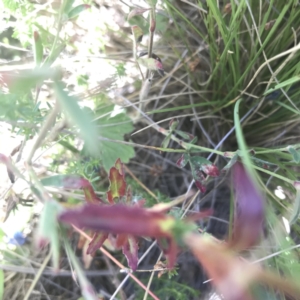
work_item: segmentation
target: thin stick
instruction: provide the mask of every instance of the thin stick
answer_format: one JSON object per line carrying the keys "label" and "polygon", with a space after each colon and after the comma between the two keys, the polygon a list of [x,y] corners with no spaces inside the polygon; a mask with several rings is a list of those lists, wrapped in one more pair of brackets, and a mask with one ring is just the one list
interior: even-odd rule
{"label": "thin stick", "polygon": [[36,274],[32,283],[27,291],[26,296],[25,294],[24,300],[28,300],[35,286],[39,280],[44,271],[44,270],[46,267],[51,258],[52,254],[50,250],[49,252],[46,258],[45,258],[43,263],[40,268]]}
{"label": "thin stick", "polygon": [[158,202],[159,202],[159,200],[156,195],[143,184],[131,171],[129,168],[124,165],[125,170],[129,173],[129,174],[142,188],[151,196]]}

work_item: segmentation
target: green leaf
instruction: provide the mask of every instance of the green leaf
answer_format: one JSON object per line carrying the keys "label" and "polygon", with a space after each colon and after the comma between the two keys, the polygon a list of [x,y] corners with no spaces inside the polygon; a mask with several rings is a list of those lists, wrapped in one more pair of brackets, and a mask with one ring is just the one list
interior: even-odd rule
{"label": "green leaf", "polygon": [[290,146],[287,147],[288,150],[291,154],[293,158],[294,162],[299,163],[300,161],[300,152],[295,149],[294,147]]}
{"label": "green leaf", "polygon": [[234,109],[234,122],[236,134],[236,138],[238,143],[239,149],[239,155],[242,159],[242,161],[244,164],[250,176],[257,186],[258,185],[256,177],[257,175],[252,165],[251,157],[247,147],[242,128],[240,120],[239,111],[239,107],[242,100],[240,97],[235,104]]}
{"label": "green leaf", "polygon": [[74,153],[75,154],[77,154],[81,152],[78,150],[72,145],[68,142],[63,140],[59,141],[58,143],[68,150]]}
{"label": "green leaf", "polygon": [[[61,175],[55,175],[43,178],[40,181],[42,185],[46,186],[63,187],[65,186],[65,182],[69,177],[70,179],[71,175],[67,175],[63,174]],[[76,177],[79,179],[80,177],[81,176]]]}
{"label": "green leaf", "polygon": [[43,46],[42,42],[41,37],[37,31],[34,31],[33,36],[33,41],[34,55],[35,65],[38,66],[40,65],[43,59]]}
{"label": "green leaf", "polygon": [[64,14],[68,14],[73,8],[73,3],[74,5],[75,0],[67,0],[69,1],[65,1],[65,5],[63,10]]}
{"label": "green leaf", "polygon": [[164,139],[161,146],[163,148],[167,148],[171,139],[172,133],[173,132],[169,132],[168,134]]}
{"label": "green leaf", "polygon": [[180,130],[175,130],[176,133],[184,139],[185,139],[189,140],[191,137],[191,135],[187,133]]}
{"label": "green leaf", "polygon": [[0,270],[0,300],[4,299],[3,298],[4,290],[4,271],[2,270]]}
{"label": "green leaf", "polygon": [[182,154],[178,160],[177,159],[176,165],[181,168],[185,167],[186,165],[189,161],[189,159],[190,157],[188,153],[183,153],[185,154]]}
{"label": "green leaf", "polygon": [[71,10],[68,13],[68,18],[69,20],[75,18],[82,12],[91,7],[91,6],[86,4],[83,4],[79,5],[75,7]]}
{"label": "green leaf", "polygon": [[222,170],[225,171],[229,170],[237,161],[239,157],[239,155],[238,154],[234,154],[229,161]]}
{"label": "green leaf", "polygon": [[203,164],[212,164],[212,162],[208,160],[203,157],[197,156],[192,156],[194,157],[190,157],[190,160],[191,164],[195,166],[196,168],[201,169],[201,168]]}
{"label": "green leaf", "polygon": [[64,90],[64,85],[60,82],[56,82],[54,85],[54,89],[57,97],[63,109],[67,114],[72,123],[77,126],[80,130],[80,134],[84,140],[87,149],[90,154],[96,156],[99,152],[99,146],[97,130],[95,124],[91,122],[90,116],[82,109],[80,107],[78,103],[78,98],[71,96]]}
{"label": "green leaf", "polygon": [[[5,238],[5,233],[1,227],[0,230],[0,241],[1,243],[4,236]],[[0,299],[1,299],[1,298],[0,297]]]}
{"label": "green leaf", "polygon": [[295,76],[276,85],[275,87],[268,90],[263,94],[265,96],[277,90],[293,84],[294,83],[300,81],[300,76],[298,75],[296,76]]}
{"label": "green leaf", "polygon": [[4,74],[2,77],[3,82],[5,82],[8,86],[11,93],[22,94],[26,93],[32,88],[37,86],[35,85],[40,85],[45,80],[50,78],[54,78],[57,73],[58,72],[53,69],[51,69],[47,67],[42,67],[44,68],[37,68],[32,70],[28,70],[20,71],[18,75],[17,76],[13,76],[8,74]]}
{"label": "green leaf", "polygon": [[196,144],[198,140],[197,136],[193,138],[190,142],[190,144]]}
{"label": "green leaf", "polygon": [[37,247],[43,247],[49,242],[50,242],[53,259],[53,265],[56,270],[60,269],[59,268],[59,256],[60,252],[59,233],[58,231],[59,229],[57,218],[57,216],[63,209],[56,201],[52,200],[46,202],[40,218],[37,236]]}
{"label": "green leaf", "polygon": [[139,26],[135,25],[131,27],[135,43],[136,44],[140,43],[142,41],[143,35],[143,31]]}
{"label": "green leaf", "polygon": [[255,157],[251,157],[252,161],[253,161],[254,165],[256,165],[260,167],[265,169],[269,169],[273,168],[273,169],[277,167],[277,165],[261,159],[259,159]]}
{"label": "green leaf", "polygon": [[[121,111],[115,115],[111,115],[114,109],[114,105],[109,106],[103,107],[98,109],[100,116],[97,121],[98,133],[100,137],[99,146],[100,151],[98,153],[97,158],[101,159],[104,169],[108,172],[115,163],[118,158],[124,163],[128,163],[130,159],[135,156],[134,148],[130,145],[121,144],[117,142],[109,141],[104,140],[108,139],[116,141],[124,141],[124,135],[132,132],[134,128],[131,119],[126,115],[125,111]],[[81,152],[85,153],[86,149],[86,144]]]}
{"label": "green leaf", "polygon": [[179,123],[180,122],[176,120],[172,120],[170,123],[170,131],[173,132],[175,130]]}
{"label": "green leaf", "polygon": [[290,218],[290,222],[289,220],[290,225],[292,225],[297,221],[300,214],[300,190],[298,187],[297,191],[295,201],[294,200],[293,212]]}
{"label": "green leaf", "polygon": [[157,4],[157,0],[148,0],[146,1],[150,7],[155,8],[156,4]]}
{"label": "green leaf", "polygon": [[144,66],[148,68],[150,70],[161,71],[165,70],[163,68],[162,62],[156,59],[151,57],[149,58],[142,57],[137,59],[138,63],[139,63]]}
{"label": "green leaf", "polygon": [[54,62],[59,56],[66,46],[66,44],[61,44],[57,46],[49,55],[45,60],[43,64],[43,66],[51,66]]}

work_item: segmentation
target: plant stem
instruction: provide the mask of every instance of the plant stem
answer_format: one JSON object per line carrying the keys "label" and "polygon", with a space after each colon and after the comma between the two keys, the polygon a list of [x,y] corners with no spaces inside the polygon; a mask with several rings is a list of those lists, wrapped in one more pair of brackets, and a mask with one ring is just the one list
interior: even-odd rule
{"label": "plant stem", "polygon": [[[149,18],[150,23],[149,30],[149,35],[148,52],[148,58],[151,58],[152,54],[153,44],[154,35],[156,27],[156,22],[155,7],[152,7],[150,10]],[[150,73],[148,68],[146,74],[145,79],[149,78],[149,75]]]}

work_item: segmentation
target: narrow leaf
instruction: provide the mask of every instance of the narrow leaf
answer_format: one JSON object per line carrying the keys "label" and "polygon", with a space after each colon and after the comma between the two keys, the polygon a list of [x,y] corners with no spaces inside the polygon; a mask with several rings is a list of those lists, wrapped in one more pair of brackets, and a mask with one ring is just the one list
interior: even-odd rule
{"label": "narrow leaf", "polygon": [[222,170],[222,172],[226,172],[227,171],[236,163],[239,157],[238,154],[234,154],[226,165]]}
{"label": "narrow leaf", "polygon": [[296,185],[295,184],[296,190],[296,195],[293,207],[293,211],[289,221],[290,225],[292,225],[298,220],[300,213],[300,187],[299,187]]}
{"label": "narrow leaf", "polygon": [[43,59],[43,46],[41,38],[38,32],[36,31],[34,31],[33,36],[33,41],[34,55],[35,65],[38,66],[40,65]]}
{"label": "narrow leaf", "polygon": [[91,7],[90,5],[86,4],[83,4],[79,5],[75,7],[68,12],[68,19],[70,20],[77,17],[80,13],[86,10]]}
{"label": "narrow leaf", "polygon": [[197,136],[193,138],[192,139],[190,142],[190,144],[196,144],[198,140]]}
{"label": "narrow leaf", "polygon": [[175,266],[177,254],[178,254],[178,247],[174,239],[166,237],[160,239],[158,239],[158,243],[163,252],[167,259],[167,266],[168,268],[172,268]]}
{"label": "narrow leaf", "polygon": [[172,119],[169,124],[170,128],[171,133],[172,132],[176,129],[179,124],[179,121],[174,119]]}
{"label": "narrow leaf", "polygon": [[192,135],[189,134],[180,130],[175,130],[176,133],[184,139],[189,140],[191,139],[192,136],[192,140],[193,139]]}
{"label": "narrow leaf", "polygon": [[59,230],[57,219],[58,215],[63,209],[56,201],[52,200],[46,202],[40,218],[36,238],[36,243],[39,248],[46,246],[50,242],[51,249],[53,257],[53,265],[56,270],[60,269],[59,268],[59,257],[60,251],[59,234],[58,230]]}
{"label": "narrow leaf", "polygon": [[124,244],[122,248],[123,253],[127,259],[128,263],[128,265],[134,272],[137,268],[138,264],[138,244],[137,239],[133,236],[129,235],[127,240]]}
{"label": "narrow leaf", "polygon": [[87,254],[93,255],[103,244],[108,237],[108,233],[102,232],[98,233],[95,233],[90,243],[89,244],[87,251]]}
{"label": "narrow leaf", "polygon": [[293,84],[299,81],[300,81],[300,76],[298,75],[295,76],[290,78],[276,85],[275,87],[268,90],[263,94],[264,96],[269,94],[272,93],[277,90]]}
{"label": "narrow leaf", "polygon": [[45,177],[40,180],[43,185],[46,186],[62,187],[70,189],[79,189],[87,185],[88,184],[87,180],[84,179],[77,175],[52,175],[54,176]]}
{"label": "narrow leaf", "polygon": [[45,67],[42,68],[36,68],[32,70],[27,70],[19,71],[18,74],[10,73],[12,74],[6,73],[2,75],[2,80],[9,88],[10,92],[18,94],[20,93],[24,94],[31,90],[30,89],[42,84],[44,80],[55,77],[58,71]]}
{"label": "narrow leaf", "polygon": [[167,148],[171,139],[172,135],[172,132],[169,132],[169,133],[164,139],[162,143],[162,147],[161,145],[162,148]]}
{"label": "narrow leaf", "polygon": [[64,9],[64,13],[66,14],[70,13],[68,12],[73,9],[73,5],[75,1],[76,0],[69,0],[63,3],[65,4],[63,11]]}
{"label": "narrow leaf", "polygon": [[65,48],[66,46],[67,45],[63,43],[63,44],[58,45],[53,52],[51,52],[49,56],[44,60],[43,67],[50,67],[55,61],[59,56]]}
{"label": "narrow leaf", "polygon": [[273,168],[273,169],[277,167],[277,165],[264,160],[259,159],[255,157],[251,157],[252,160],[254,164],[260,167],[265,169],[269,169]]}
{"label": "narrow leaf", "polygon": [[85,196],[86,201],[89,202],[93,203],[97,203],[101,202],[104,203],[96,194],[90,182],[87,180],[79,176],[75,175],[55,175],[41,179],[41,183],[45,186],[49,186],[62,187],[68,189],[83,189]]}
{"label": "narrow leaf", "polygon": [[141,15],[145,12],[149,10],[149,8],[145,9],[146,8],[142,8],[136,7],[138,8],[135,8],[129,13],[128,17],[128,21],[135,16],[140,15]]}
{"label": "narrow leaf", "polygon": [[141,42],[143,37],[143,32],[141,28],[139,26],[135,25],[131,27],[135,43],[137,44]]}
{"label": "narrow leaf", "polygon": [[155,8],[156,4],[157,4],[157,0],[146,0],[146,1],[151,8]]}
{"label": "narrow leaf", "polygon": [[4,292],[4,271],[2,270],[0,270],[0,300],[4,299],[3,298]]}
{"label": "narrow leaf", "polygon": [[54,85],[54,89],[57,97],[63,109],[66,113],[73,124],[77,126],[80,130],[80,134],[85,141],[88,150],[92,155],[96,155],[99,151],[99,147],[97,130],[95,125],[91,121],[88,115],[85,111],[80,108],[78,103],[78,99],[74,97],[69,95],[64,89],[63,84],[57,81]]}
{"label": "narrow leaf", "polygon": [[121,168],[122,175],[120,172],[116,167],[112,167],[110,170],[109,175],[110,186],[108,191],[107,194],[108,201],[112,204],[114,203],[114,199],[116,198],[120,199],[125,196],[126,192],[126,183],[124,173],[124,171],[122,171],[122,167],[118,164],[117,162],[116,165],[119,169],[121,167]]}
{"label": "narrow leaf", "polygon": [[125,176],[124,170],[124,166],[120,159],[121,158],[118,158],[115,163],[115,168],[119,171],[120,175],[124,177],[125,180],[124,174]]}
{"label": "narrow leaf", "polygon": [[300,152],[296,150],[293,146],[288,146],[287,148],[288,150],[291,154],[293,158],[294,162],[299,163],[300,161]]}
{"label": "narrow leaf", "polygon": [[181,155],[179,159],[178,159],[176,163],[178,167],[182,168],[185,167],[189,160],[189,154],[185,153]]}

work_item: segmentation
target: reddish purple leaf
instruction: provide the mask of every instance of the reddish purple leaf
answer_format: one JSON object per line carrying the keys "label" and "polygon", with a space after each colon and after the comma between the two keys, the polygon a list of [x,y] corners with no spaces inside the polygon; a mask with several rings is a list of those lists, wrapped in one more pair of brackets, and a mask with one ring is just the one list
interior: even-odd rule
{"label": "reddish purple leaf", "polygon": [[181,155],[179,159],[178,159],[176,163],[178,167],[182,168],[185,167],[188,162],[188,158],[189,158],[188,154],[185,153]]}
{"label": "reddish purple leaf", "polygon": [[130,205],[129,204],[131,203],[132,199],[132,191],[131,186],[128,186],[126,193],[126,204]]}
{"label": "reddish purple leaf", "polygon": [[239,250],[243,250],[253,246],[257,243],[263,231],[264,214],[265,210],[264,203],[264,198],[249,175],[241,162],[237,162],[232,168],[232,182],[235,193],[235,212],[233,228],[233,236],[230,245]]}
{"label": "reddish purple leaf", "polygon": [[96,203],[101,204],[99,203],[104,203],[104,201],[96,195],[92,186],[88,186],[90,187],[83,188],[83,189],[85,196],[86,201],[90,203]]}
{"label": "reddish purple leaf", "polygon": [[87,180],[81,177],[74,175],[75,176],[70,175],[65,177],[64,178],[62,183],[64,188],[71,189],[83,189],[85,196],[86,201],[90,203],[104,203],[104,201],[97,196],[90,182]]}
{"label": "reddish purple leaf", "polygon": [[220,173],[218,168],[213,164],[204,164],[201,166],[201,170],[205,173],[210,176],[215,177],[219,176]]}
{"label": "reddish purple leaf", "polygon": [[161,238],[163,239],[158,239],[158,243],[163,252],[167,259],[167,264],[168,268],[173,268],[175,265],[178,252],[178,247],[174,239],[170,238]]}
{"label": "reddish purple leaf", "polygon": [[100,232],[102,233],[95,233],[90,243],[89,244],[88,248],[86,253],[89,254],[93,255],[103,244],[108,237],[108,233]]}
{"label": "reddish purple leaf", "polygon": [[116,162],[116,167],[112,167],[110,170],[109,175],[110,186],[108,191],[107,194],[108,201],[112,204],[114,204],[114,200],[115,198],[119,198],[119,199],[126,195],[126,185],[124,172],[118,162]]}
{"label": "reddish purple leaf", "polygon": [[122,175],[125,180],[124,164],[123,166],[123,164],[120,159],[121,158],[118,158],[115,163],[115,168],[119,171],[120,175]]}
{"label": "reddish purple leaf", "polygon": [[206,186],[200,181],[195,181],[195,183],[198,189],[203,193],[207,192],[206,191]]}
{"label": "reddish purple leaf", "polygon": [[205,192],[206,188],[204,184],[205,178],[204,173],[210,176],[214,177],[219,176],[219,171],[217,167],[208,160],[202,157],[198,156],[194,156],[189,158],[189,160],[192,172],[193,177],[195,181],[196,185],[201,192]]}
{"label": "reddish purple leaf", "polygon": [[116,238],[115,243],[114,243],[116,248],[119,249],[121,249],[126,242],[128,238],[128,235],[126,234],[118,234]]}
{"label": "reddish purple leaf", "polygon": [[[160,212],[150,211],[141,207],[133,206],[131,207],[119,204],[107,206],[108,205],[97,205],[88,203],[78,209],[66,210],[59,216],[59,220],[65,223],[70,223],[78,227],[99,231],[109,232],[115,234],[120,234],[125,233],[139,236],[160,237],[170,237],[172,224],[176,223],[175,220],[172,216],[167,216]],[[169,225],[167,228],[163,225],[167,223]]]}
{"label": "reddish purple leaf", "polygon": [[130,235],[129,235],[126,241],[123,245],[122,249],[123,253],[126,257],[128,262],[128,266],[134,271],[137,269],[138,263],[138,244],[137,240],[134,236]]}

